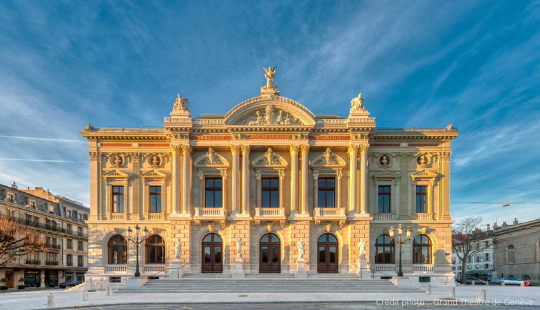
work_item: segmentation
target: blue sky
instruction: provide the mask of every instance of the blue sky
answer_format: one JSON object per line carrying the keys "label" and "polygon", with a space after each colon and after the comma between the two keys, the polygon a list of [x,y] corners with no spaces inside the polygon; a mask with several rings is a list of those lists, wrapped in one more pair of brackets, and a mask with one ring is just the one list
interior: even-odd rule
{"label": "blue sky", "polygon": [[[282,95],[300,102],[317,114],[337,114],[347,117],[351,99],[362,92],[366,106],[381,127],[443,127],[452,122],[462,133],[454,142],[451,169],[451,214],[456,219],[471,215],[482,215],[486,223],[510,221],[515,217],[522,221],[540,217],[540,133],[540,1],[462,1],[186,1],[0,1],[0,183],[11,184],[15,179],[20,186],[41,186],[57,193],[89,203],[89,161],[86,142],[78,132],[91,121],[96,127],[132,127],[161,126],[164,117],[168,116],[178,92],[190,100],[191,114],[224,113],[243,100],[257,96],[265,82],[262,67],[277,66],[276,82]],[[512,204],[507,209],[500,206],[505,202]]]}

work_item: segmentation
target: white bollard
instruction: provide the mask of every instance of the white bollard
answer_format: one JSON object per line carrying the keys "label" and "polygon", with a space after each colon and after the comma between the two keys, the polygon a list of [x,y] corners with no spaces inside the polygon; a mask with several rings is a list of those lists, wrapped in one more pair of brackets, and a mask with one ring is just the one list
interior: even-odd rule
{"label": "white bollard", "polygon": [[431,295],[431,285],[426,285],[426,293],[425,291],[426,295]]}
{"label": "white bollard", "polygon": [[525,282],[520,282],[520,286],[523,287],[525,286]]}
{"label": "white bollard", "polygon": [[486,290],[484,289],[479,289],[478,292],[478,301],[481,302],[486,302]]}
{"label": "white bollard", "polygon": [[84,301],[88,301],[88,292],[87,290],[83,290],[81,296],[81,300]]}
{"label": "white bollard", "polygon": [[449,287],[448,290],[448,298],[455,298],[455,287]]}
{"label": "white bollard", "polygon": [[501,282],[501,285],[504,286],[505,286],[505,282]]}
{"label": "white bollard", "polygon": [[111,296],[113,293],[111,288],[109,287],[107,287],[106,290],[106,294],[107,296]]}
{"label": "white bollard", "polygon": [[472,285],[475,285],[475,281],[473,279],[472,281]]}
{"label": "white bollard", "polygon": [[56,307],[55,297],[51,292],[47,297],[47,308],[52,308]]}
{"label": "white bollard", "polygon": [[484,282],[487,287],[489,285],[489,281],[487,280]]}

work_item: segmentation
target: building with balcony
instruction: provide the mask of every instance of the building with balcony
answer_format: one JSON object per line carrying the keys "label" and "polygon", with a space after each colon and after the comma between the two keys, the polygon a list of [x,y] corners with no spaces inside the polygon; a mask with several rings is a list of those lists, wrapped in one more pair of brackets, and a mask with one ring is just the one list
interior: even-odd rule
{"label": "building with balcony", "polygon": [[[18,279],[25,278],[25,285],[31,287],[43,287],[56,286],[63,281],[84,281],[84,275],[88,268],[87,264],[88,250],[88,227],[84,219],[88,218],[89,210],[80,203],[51,193],[40,188],[21,190],[14,182],[12,186],[7,186],[0,184],[0,214],[15,220],[21,224],[32,228],[36,235],[43,236],[46,243],[46,250],[42,253],[33,253],[26,256],[20,256],[14,261],[0,267],[0,278],[8,278],[6,285],[12,289],[22,284]],[[77,210],[77,216],[70,215],[65,212],[67,208]]]}
{"label": "building with balcony", "polygon": [[351,101],[350,116],[315,115],[304,105],[282,96],[274,84],[271,69],[260,95],[237,104],[226,115],[206,114],[196,118],[190,115],[188,100],[178,95],[170,116],[165,118],[162,128],[98,128],[88,125],[81,133],[89,142],[91,210],[88,223],[94,227],[90,233],[89,276],[99,281],[120,281],[134,274],[136,261],[134,244],[128,241],[128,228],[145,227],[151,232],[139,250],[142,277],[168,277],[175,255],[175,244],[179,242],[181,266],[184,273],[233,273],[236,259],[241,256],[245,273],[293,273],[297,272],[298,242],[303,239],[307,273],[337,273],[379,278],[396,275],[397,247],[388,235],[388,230],[401,225],[412,230],[411,240],[403,245],[403,271],[417,282],[430,282],[434,285],[453,283],[451,256],[451,220],[449,207],[450,143],[459,133],[452,125],[442,128],[377,128],[375,120],[366,109],[361,95]]}
{"label": "building with balcony", "polygon": [[452,269],[456,275],[456,278],[461,279],[463,274],[465,273],[466,277],[476,277],[486,281],[495,281],[496,279],[494,275],[493,252],[493,240],[492,235],[493,231],[488,223],[486,231],[478,229],[469,237],[474,241],[470,243],[474,250],[474,254],[466,259],[465,272],[462,269],[462,261],[459,257],[463,257],[463,249],[457,249],[461,252],[459,254],[452,250]]}

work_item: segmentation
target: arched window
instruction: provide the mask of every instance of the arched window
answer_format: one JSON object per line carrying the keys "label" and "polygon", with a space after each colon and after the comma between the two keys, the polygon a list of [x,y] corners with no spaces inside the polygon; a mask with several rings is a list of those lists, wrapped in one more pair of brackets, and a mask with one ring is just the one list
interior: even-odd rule
{"label": "arched window", "polygon": [[127,264],[127,241],[123,236],[119,235],[114,235],[109,239],[108,244],[108,264]]}
{"label": "arched window", "polygon": [[376,247],[375,258],[375,264],[394,264],[394,244],[389,236],[385,234],[379,236],[376,240],[375,249]]}
{"label": "arched window", "polygon": [[164,241],[162,237],[158,235],[152,235],[147,239],[146,244],[146,261],[145,259],[146,264],[165,264],[165,246]]}
{"label": "arched window", "polygon": [[515,264],[515,247],[513,245],[509,245],[507,248],[507,263],[510,264]]}
{"label": "arched window", "polygon": [[430,239],[425,235],[419,235],[414,239],[413,246],[413,264],[431,264],[432,258],[432,247]]}

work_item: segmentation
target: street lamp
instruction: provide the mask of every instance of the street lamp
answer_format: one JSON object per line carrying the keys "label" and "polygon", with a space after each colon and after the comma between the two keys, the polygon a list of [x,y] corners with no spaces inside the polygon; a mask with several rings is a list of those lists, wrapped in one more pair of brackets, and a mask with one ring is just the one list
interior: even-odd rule
{"label": "street lamp", "polygon": [[135,277],[140,277],[139,266],[139,246],[144,240],[148,235],[148,230],[145,226],[143,233],[139,241],[140,232],[140,228],[137,223],[135,230],[135,240],[133,239],[131,235],[133,231],[129,226],[128,229],[128,241],[130,241],[134,243],[136,247],[136,257],[137,255],[136,266]]}
{"label": "street lamp", "polygon": [[402,244],[403,244],[411,239],[411,231],[410,227],[407,228],[406,233],[406,239],[402,239],[403,228],[402,227],[400,223],[398,229],[397,227],[398,232],[397,233],[399,237],[398,241],[394,238],[395,236],[395,231],[393,227],[390,227],[389,231],[389,235],[391,239],[394,243],[398,243],[399,247],[399,264],[398,277],[403,277],[402,264]]}

